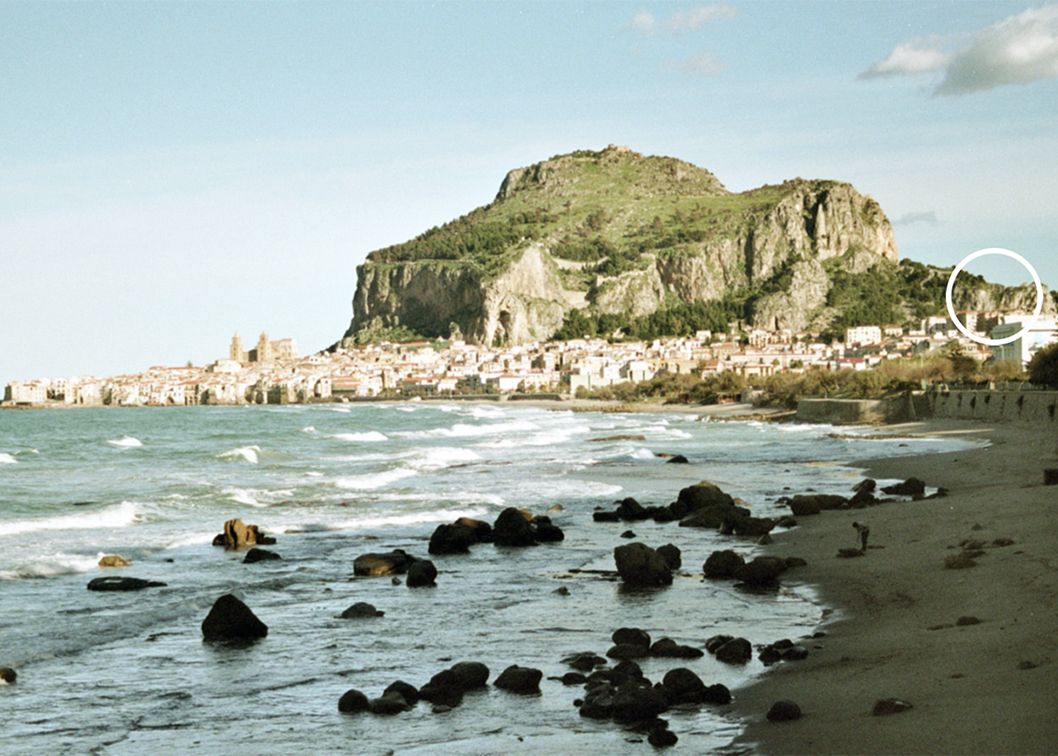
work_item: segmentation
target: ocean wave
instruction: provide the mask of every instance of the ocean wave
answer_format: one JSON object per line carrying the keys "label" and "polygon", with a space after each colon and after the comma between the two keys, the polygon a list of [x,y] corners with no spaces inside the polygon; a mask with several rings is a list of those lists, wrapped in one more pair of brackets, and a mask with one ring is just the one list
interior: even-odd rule
{"label": "ocean wave", "polygon": [[13,455],[6,453],[0,452],[0,464],[17,464],[17,461]]}
{"label": "ocean wave", "polygon": [[421,451],[421,458],[410,463],[415,467],[422,469],[441,469],[456,464],[461,464],[482,460],[481,456],[469,449],[458,447],[431,447]]}
{"label": "ocean wave", "polygon": [[342,413],[351,413],[351,409],[347,407],[329,407],[327,411]]}
{"label": "ocean wave", "polygon": [[315,433],[317,432],[315,427],[313,426],[307,426],[303,428],[302,427],[301,432],[306,433]]}
{"label": "ocean wave", "polygon": [[39,455],[40,453],[38,449],[34,448],[29,448],[14,452],[14,456],[19,456],[31,454],[34,455]]}
{"label": "ocean wave", "polygon": [[417,475],[417,470],[405,467],[400,467],[381,472],[340,478],[335,481],[335,486],[342,489],[353,490],[371,490],[384,487],[405,478]]}
{"label": "ocean wave", "polygon": [[525,433],[540,430],[539,426],[526,420],[513,420],[515,421],[476,425],[478,424],[457,423],[448,428],[443,428],[409,434],[413,437],[456,438],[464,438],[495,435],[509,433]]}
{"label": "ocean wave", "polygon": [[19,563],[5,570],[0,570],[0,580],[6,580],[49,577],[89,572],[97,568],[100,557],[59,553],[46,557],[40,557]]}
{"label": "ocean wave", "polygon": [[488,513],[486,509],[479,507],[462,508],[461,507],[402,514],[368,515],[353,519],[335,522],[321,523],[309,523],[269,528],[269,532],[274,532],[278,534],[290,533],[364,529],[391,526],[404,526],[428,523],[452,521],[461,517],[479,517]]}
{"label": "ocean wave", "polygon": [[340,440],[354,442],[382,442],[390,440],[385,434],[377,431],[366,431],[368,432],[339,433],[334,435],[333,438]]}
{"label": "ocean wave", "polygon": [[142,521],[142,516],[132,502],[124,501],[119,504],[97,511],[71,515],[0,522],[0,536],[9,536],[42,531],[60,530],[108,528],[120,528]]}
{"label": "ocean wave", "polygon": [[639,460],[656,459],[656,455],[651,450],[644,448],[638,448],[628,453],[626,456]]}
{"label": "ocean wave", "polygon": [[221,490],[221,493],[228,497],[233,502],[249,506],[262,508],[293,496],[294,491],[285,489],[278,490],[228,487]]}
{"label": "ocean wave", "polygon": [[143,446],[142,442],[137,438],[127,435],[125,435],[117,439],[108,440],[106,443],[117,448],[134,448]]}
{"label": "ocean wave", "polygon": [[257,464],[259,460],[258,456],[261,451],[260,447],[256,445],[241,447],[217,454],[215,458],[222,459],[241,459],[252,464]]}

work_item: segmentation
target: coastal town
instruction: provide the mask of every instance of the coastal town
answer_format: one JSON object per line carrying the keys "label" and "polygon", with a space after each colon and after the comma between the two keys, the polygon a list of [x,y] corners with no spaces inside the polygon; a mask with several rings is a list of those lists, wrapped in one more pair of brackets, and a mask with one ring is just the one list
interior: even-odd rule
{"label": "coastal town", "polygon": [[[238,334],[232,338],[227,356],[204,366],[153,366],[140,373],[107,377],[36,378],[9,382],[4,389],[3,407],[84,406],[155,406],[285,404],[444,396],[474,396],[551,395],[556,398],[573,397],[605,387],[648,380],[660,374],[696,374],[702,377],[729,372],[744,378],[765,377],[781,372],[799,372],[814,368],[832,371],[871,369],[886,360],[928,354],[956,341],[971,358],[1026,364],[1037,349],[1058,340],[1058,324],[1053,316],[1039,318],[1028,332],[1014,342],[994,349],[983,347],[961,334],[945,316],[924,318],[916,328],[876,325],[846,329],[843,340],[824,343],[817,334],[745,329],[741,323],[730,323],[727,333],[697,332],[694,336],[634,342],[579,339],[490,347],[472,344],[459,339],[348,346],[300,357],[293,339],[272,340],[263,332],[253,347],[246,350]],[[1001,338],[1018,333],[1028,314],[964,312],[959,317],[972,330]]]}

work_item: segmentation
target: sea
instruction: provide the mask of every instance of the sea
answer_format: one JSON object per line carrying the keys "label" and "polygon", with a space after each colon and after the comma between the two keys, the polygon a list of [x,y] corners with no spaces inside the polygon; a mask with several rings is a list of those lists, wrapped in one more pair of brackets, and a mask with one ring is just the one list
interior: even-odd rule
{"label": "sea", "polygon": [[[646,505],[668,503],[686,485],[710,479],[761,516],[780,512],[775,499],[800,492],[847,493],[862,476],[851,461],[868,457],[916,455],[965,447],[960,439],[884,438],[868,429],[701,419],[695,414],[571,412],[516,403],[420,402],[287,406],[90,409],[0,412],[0,665],[18,669],[18,683],[0,687],[0,753],[638,753],[648,749],[643,734],[580,717],[573,703],[584,691],[549,679],[570,671],[560,659],[578,651],[606,652],[614,629],[633,626],[698,647],[714,634],[744,635],[754,643],[804,637],[817,628],[825,611],[807,584],[764,596],[741,593],[728,582],[703,581],[701,564],[714,549],[733,547],[750,556],[755,544],[669,523],[593,523],[591,512],[630,495]],[[478,544],[466,555],[432,557],[440,573],[436,588],[411,589],[388,578],[353,578],[353,560],[360,554],[401,548],[424,558],[435,526],[467,516],[491,521],[510,505],[549,515],[567,534],[564,542],[520,549]],[[376,697],[394,679],[422,685],[435,673],[461,660],[482,661],[495,676],[511,663],[543,669],[542,695],[524,698],[493,688],[467,695],[461,707],[437,713],[426,703],[396,717],[339,714],[336,701],[350,687]],[[612,553],[627,529],[652,547],[672,542],[682,550],[683,567],[671,588],[631,593],[600,572],[614,569]],[[215,600],[225,592],[239,595],[269,627],[268,638],[240,649],[203,643],[200,625]],[[721,706],[667,712],[684,753],[723,750],[742,726]],[[276,536],[281,560],[244,565],[241,554],[210,545],[225,521],[236,516]],[[643,672],[656,681],[670,668],[687,665],[706,681],[738,689],[764,670],[758,661],[732,668],[707,655],[696,660],[644,659]],[[86,591],[92,577],[117,574],[162,581],[166,586],[129,594]],[[343,620],[340,612],[362,600],[386,613],[378,619]],[[133,563],[123,570],[97,567],[103,554],[119,554]],[[690,464],[668,464],[660,454],[684,454]]]}

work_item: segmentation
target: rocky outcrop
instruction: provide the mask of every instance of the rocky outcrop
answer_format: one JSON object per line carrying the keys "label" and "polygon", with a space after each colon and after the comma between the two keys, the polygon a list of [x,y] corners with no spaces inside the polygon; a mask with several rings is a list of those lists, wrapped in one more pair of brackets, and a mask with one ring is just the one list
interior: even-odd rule
{"label": "rocky outcrop", "polygon": [[241,600],[230,594],[226,594],[217,599],[201,626],[204,640],[211,641],[244,642],[256,640],[267,636],[268,628]]}

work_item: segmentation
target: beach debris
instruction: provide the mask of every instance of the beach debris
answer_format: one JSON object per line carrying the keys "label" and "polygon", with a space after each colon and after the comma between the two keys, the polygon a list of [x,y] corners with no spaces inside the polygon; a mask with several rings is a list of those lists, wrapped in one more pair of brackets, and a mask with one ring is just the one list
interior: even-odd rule
{"label": "beach debris", "polygon": [[563,658],[562,662],[576,670],[582,672],[591,672],[594,668],[606,665],[606,659],[593,652],[581,652]]}
{"label": "beach debris", "polygon": [[981,620],[975,616],[965,615],[967,616],[960,616],[956,621],[955,626],[970,626],[980,624]]}
{"label": "beach debris", "polygon": [[570,596],[571,594],[569,588],[565,586],[561,586],[552,591],[552,593],[561,596]]}
{"label": "beach debris", "polygon": [[1058,485],[1058,468],[1045,468],[1043,471],[1043,482],[1045,486]]}
{"label": "beach debris", "polygon": [[698,658],[704,655],[703,651],[688,645],[679,644],[671,638],[664,637],[654,642],[650,647],[649,652],[650,656],[656,657],[675,658]]}
{"label": "beach debris", "polygon": [[863,550],[855,548],[840,548],[837,554],[837,558],[851,558],[862,557],[865,553]]}
{"label": "beach debris", "polygon": [[276,552],[261,548],[253,547],[245,555],[243,562],[249,564],[265,561],[280,560],[281,556]]}
{"label": "beach debris", "polygon": [[103,555],[98,562],[98,566],[102,568],[121,567],[125,567],[130,566],[131,562],[120,555]]}
{"label": "beach debris", "polygon": [[408,554],[403,549],[396,549],[388,553],[370,553],[359,556],[354,561],[354,574],[360,576],[383,576],[403,574],[407,572],[411,564],[419,559]]}
{"label": "beach debris", "polygon": [[543,675],[540,669],[510,665],[493,681],[496,687],[509,692],[521,694],[540,694],[539,684]]}
{"label": "beach debris", "polygon": [[945,568],[950,569],[962,569],[975,567],[977,564],[974,558],[970,554],[974,552],[962,552],[958,554],[949,555],[945,557],[944,564]]}
{"label": "beach debris", "polygon": [[1037,668],[1040,665],[1030,660],[1024,660],[1018,663],[1018,670],[1029,670]]}
{"label": "beach debris", "polygon": [[789,700],[780,700],[773,703],[766,715],[767,720],[771,722],[784,722],[797,720],[802,717],[802,711],[798,704]]}
{"label": "beach debris", "polygon": [[913,708],[912,704],[903,700],[894,698],[880,699],[876,702],[872,710],[872,715],[877,716],[886,716],[904,712]]}
{"label": "beach debris", "polygon": [[992,542],[992,546],[999,547],[1003,547],[1012,545],[1016,542],[1013,539],[1005,537],[1001,537],[993,540]]}
{"label": "beach debris", "polygon": [[681,550],[673,544],[669,543],[659,547],[656,549],[673,571],[678,570],[682,565],[682,561]]}
{"label": "beach debris", "polygon": [[832,510],[843,509],[847,507],[848,501],[845,497],[837,495],[819,494],[798,494],[789,499],[788,506],[795,517],[819,514],[822,510]]}
{"label": "beach debris", "polygon": [[249,608],[246,604],[232,594],[225,594],[217,599],[201,626],[203,636],[206,641],[251,641],[268,636],[268,628]]}
{"label": "beach debris", "polygon": [[799,567],[807,566],[807,561],[803,558],[795,556],[785,557],[785,561],[787,569]]}
{"label": "beach debris", "polygon": [[589,442],[603,442],[626,441],[646,441],[646,436],[639,434],[619,434],[610,436],[598,437],[589,439]]}
{"label": "beach debris", "polygon": [[720,661],[729,664],[744,664],[753,658],[753,650],[749,641],[745,638],[721,635],[712,637],[706,641],[706,650]]}
{"label": "beach debris", "polygon": [[681,454],[676,454],[666,459],[666,464],[689,464],[687,457]]}
{"label": "beach debris", "polygon": [[338,704],[338,711],[342,713],[357,713],[367,711],[369,707],[369,701],[365,694],[358,690],[354,689],[350,689],[343,694],[339,699]]}
{"label": "beach debris", "polygon": [[666,586],[672,583],[671,569],[665,558],[654,549],[640,542],[617,546],[613,551],[617,570],[623,582],[629,586],[649,587]]}
{"label": "beach debris", "polygon": [[619,534],[621,538],[629,539],[637,537],[635,532],[631,530],[627,530]]}
{"label": "beach debris", "polygon": [[384,616],[385,612],[378,609],[370,603],[362,602],[358,602],[345,609],[338,618],[345,619],[375,618]]}
{"label": "beach debris", "polygon": [[703,564],[704,577],[711,579],[727,579],[734,578],[736,571],[745,564],[744,557],[732,550],[713,551]]}
{"label": "beach debris", "polygon": [[924,496],[926,486],[923,481],[912,476],[901,483],[883,487],[882,491],[887,494],[902,496],[909,496],[913,498],[918,498]]}
{"label": "beach debris", "polygon": [[866,552],[870,530],[869,526],[865,523],[853,522],[852,526],[856,531],[861,551]]}
{"label": "beach debris", "polygon": [[432,561],[424,559],[420,559],[412,563],[408,568],[406,580],[406,584],[409,588],[428,587],[435,587],[438,572]]}
{"label": "beach debris", "polygon": [[0,684],[10,685],[15,683],[17,679],[17,673],[13,668],[7,667],[0,667]]}
{"label": "beach debris", "polygon": [[122,592],[137,591],[154,587],[164,587],[168,584],[163,582],[147,580],[133,577],[113,577],[101,577],[93,579],[87,585],[88,591],[105,592]]}

